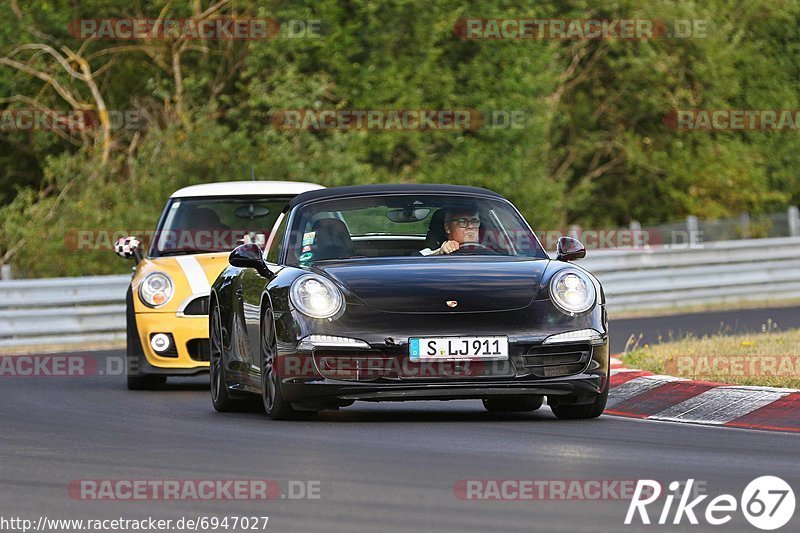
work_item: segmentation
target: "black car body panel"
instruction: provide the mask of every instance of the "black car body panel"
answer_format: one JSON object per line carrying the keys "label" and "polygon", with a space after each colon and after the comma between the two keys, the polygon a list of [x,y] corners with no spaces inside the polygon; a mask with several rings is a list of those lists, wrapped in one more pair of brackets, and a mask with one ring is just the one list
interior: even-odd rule
{"label": "black car body panel", "polygon": [[[218,306],[222,319],[222,351],[228,390],[262,393],[262,321],[268,320],[276,335],[276,354],[273,366],[280,379],[282,394],[295,405],[312,409],[334,408],[351,400],[390,401],[417,399],[458,399],[530,394],[562,397],[563,402],[581,404],[590,401],[607,387],[610,365],[605,295],[599,282],[587,272],[570,263],[541,258],[466,255],[449,257],[350,258],[303,266],[286,264],[284,255],[279,262],[267,265],[272,274],[265,277],[254,268],[227,266],[212,286],[210,307]],[[431,372],[409,358],[409,338],[422,337],[494,336],[508,336],[508,361],[453,361]],[[344,296],[343,311],[333,318],[312,318],[295,309],[289,293],[294,280],[306,274],[320,275],[334,283]],[[565,268],[582,271],[595,287],[597,301],[590,310],[575,317],[563,312],[552,302],[549,286],[551,277]],[[348,198],[355,194],[411,193],[422,187],[425,193],[447,191],[502,199],[499,195],[478,188],[448,186],[378,186],[333,188],[297,195],[288,208],[289,227],[296,212],[318,199]],[[333,336],[361,341],[359,347],[333,348],[305,348],[301,341],[310,335]],[[601,340],[542,344],[551,335],[593,328]],[[333,358],[347,358],[352,367],[327,370],[325,364]],[[361,372],[376,360],[382,363]]]}
{"label": "black car body panel", "polygon": [[[364,261],[352,260],[337,264],[327,264],[319,269],[368,306],[376,311],[391,313],[411,313],[418,314],[450,312],[455,314],[517,310],[527,307],[537,294],[539,282],[546,267],[545,261],[531,261],[509,260],[505,258],[479,258],[466,256],[457,258],[443,257],[430,258],[423,262],[416,258]],[[448,300],[458,300],[458,307],[451,310],[445,305]],[[443,269],[442,260],[449,261]],[[419,298],[421,293],[427,296],[423,299]]]}

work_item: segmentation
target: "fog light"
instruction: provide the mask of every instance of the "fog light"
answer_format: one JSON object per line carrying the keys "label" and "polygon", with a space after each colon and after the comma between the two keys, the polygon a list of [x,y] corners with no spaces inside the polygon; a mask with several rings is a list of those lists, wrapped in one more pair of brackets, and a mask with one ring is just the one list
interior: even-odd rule
{"label": "fog light", "polygon": [[171,343],[169,335],[162,333],[153,334],[150,340],[150,344],[154,351],[161,353],[167,351],[170,347]]}

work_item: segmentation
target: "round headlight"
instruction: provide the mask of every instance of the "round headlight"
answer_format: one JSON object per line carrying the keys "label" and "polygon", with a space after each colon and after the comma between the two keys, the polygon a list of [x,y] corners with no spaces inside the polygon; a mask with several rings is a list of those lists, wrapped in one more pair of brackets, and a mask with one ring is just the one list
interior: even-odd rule
{"label": "round headlight", "polygon": [[139,286],[139,291],[140,299],[149,307],[157,308],[164,305],[172,298],[174,290],[174,285],[171,279],[167,274],[160,272],[148,274]]}
{"label": "round headlight", "polygon": [[290,297],[293,304],[302,313],[313,318],[329,318],[339,313],[344,304],[343,296],[337,287],[330,281],[320,276],[314,275],[303,275],[296,279],[291,286]]}
{"label": "round headlight", "polygon": [[596,294],[594,286],[590,279],[586,275],[579,271],[574,269],[564,269],[553,276],[550,283],[551,301],[562,311],[570,315],[577,315],[587,311],[593,307],[596,299]]}

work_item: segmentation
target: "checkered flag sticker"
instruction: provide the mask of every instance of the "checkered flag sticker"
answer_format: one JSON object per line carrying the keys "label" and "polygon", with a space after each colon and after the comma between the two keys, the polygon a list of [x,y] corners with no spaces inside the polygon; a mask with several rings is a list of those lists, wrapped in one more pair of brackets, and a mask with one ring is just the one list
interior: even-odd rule
{"label": "checkered flag sticker", "polygon": [[125,237],[117,240],[114,246],[115,253],[124,258],[134,258],[134,252],[136,249],[141,247],[141,242],[134,237]]}

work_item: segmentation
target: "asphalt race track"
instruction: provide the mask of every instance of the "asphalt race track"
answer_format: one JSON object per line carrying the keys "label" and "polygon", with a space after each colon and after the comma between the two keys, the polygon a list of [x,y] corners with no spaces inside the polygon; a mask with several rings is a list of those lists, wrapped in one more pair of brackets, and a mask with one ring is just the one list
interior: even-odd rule
{"label": "asphalt race track", "polygon": [[[702,517],[708,500],[720,494],[732,494],[738,500],[749,481],[764,475],[778,475],[797,490],[800,485],[800,435],[652,422],[607,416],[591,421],[558,421],[546,407],[529,414],[489,415],[478,401],[359,404],[306,421],[272,422],[258,411],[220,415],[212,409],[206,379],[172,380],[163,391],[134,393],[125,390],[123,376],[64,377],[1,378],[3,405],[0,415],[0,496],[3,516],[89,519],[146,518],[169,519],[234,516],[270,516],[267,531],[654,531],[756,531],[738,510],[726,526],[710,527]],[[623,526],[629,500],[488,501],[459,499],[458,480],[634,480],[657,479],[665,487],[672,481],[697,480],[708,498],[697,507],[700,525],[664,526]],[[70,481],[87,479],[182,480],[272,479],[279,482],[283,496],[288,496],[289,481],[319,481],[319,499],[275,499],[268,501],[85,501],[67,492]],[[658,521],[664,498],[649,506],[651,521]],[[800,510],[781,531],[798,531]],[[676,503],[667,518],[672,524]]]}
{"label": "asphalt race track", "polygon": [[[74,518],[125,518],[242,515],[270,516],[270,531],[620,531],[628,507],[625,501],[462,501],[454,496],[454,485],[462,479],[619,480],[650,478],[665,482],[690,478],[703,481],[709,494],[740,494],[750,480],[766,474],[778,475],[795,487],[800,486],[799,435],[658,423],[606,416],[587,422],[557,421],[546,407],[526,415],[494,416],[484,412],[479,402],[427,402],[415,404],[360,404],[304,422],[272,422],[261,413],[219,414],[213,411],[204,380],[177,382],[158,392],[127,393],[120,378],[73,378],[63,379],[37,378],[8,380],[3,384],[5,403],[2,413],[0,493],[5,511],[13,509],[16,516]],[[290,480],[320,480],[319,500],[248,502],[203,501],[195,502],[101,502],[70,499],[66,488],[72,479],[248,479],[276,479],[283,486]],[[726,529],[753,530],[739,514]]]}

